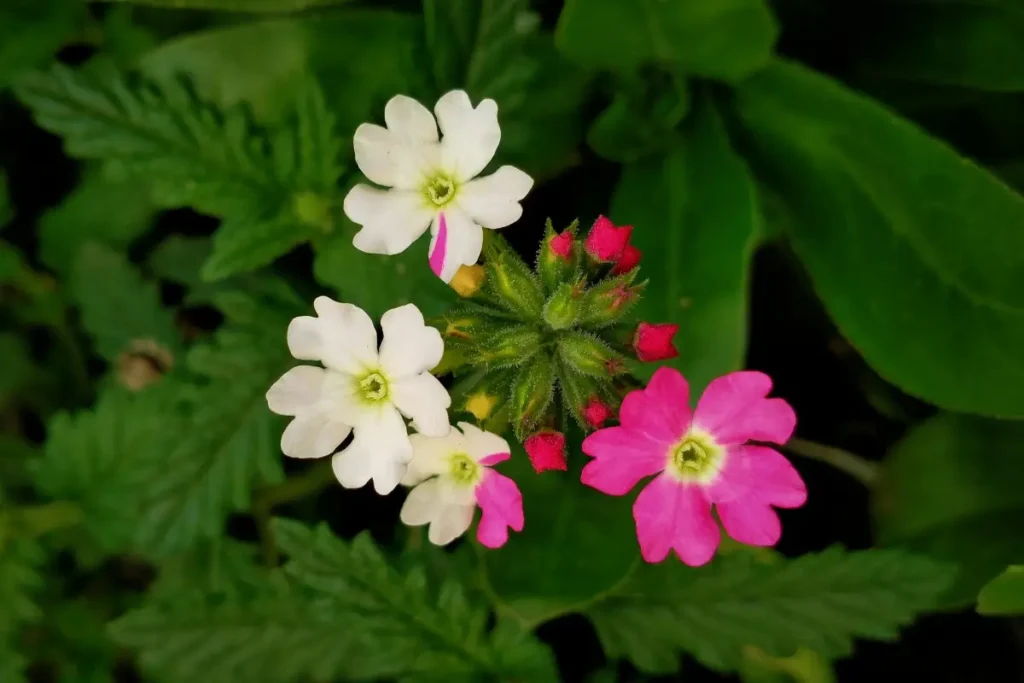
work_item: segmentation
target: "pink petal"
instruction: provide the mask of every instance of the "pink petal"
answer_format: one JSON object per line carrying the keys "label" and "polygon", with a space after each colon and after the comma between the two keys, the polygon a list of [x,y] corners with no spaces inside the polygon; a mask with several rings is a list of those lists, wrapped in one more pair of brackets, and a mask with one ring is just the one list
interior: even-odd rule
{"label": "pink petal", "polygon": [[441,277],[444,267],[447,252],[448,232],[446,220],[444,213],[438,213],[439,228],[432,248],[429,254],[429,265],[436,276]]}
{"label": "pink petal", "polygon": [[647,435],[649,439],[665,444],[678,442],[688,430],[691,422],[691,412],[689,406],[689,387],[683,375],[675,369],[663,367],[656,371],[645,389],[632,392],[625,398],[620,409],[620,423],[629,430]]}
{"label": "pink petal", "polygon": [[656,474],[665,468],[667,456],[665,446],[651,441],[645,437],[620,427],[612,427],[599,430],[586,438],[582,445],[583,453],[596,458],[584,467],[581,476],[581,483],[610,495],[623,495],[633,488],[641,479]]}
{"label": "pink petal", "polygon": [[776,513],[770,506],[754,501],[734,501],[736,502],[718,504],[716,508],[723,525],[730,536],[741,543],[754,546],[772,546],[776,544],[781,536],[781,523]]}
{"label": "pink petal", "polygon": [[694,416],[694,424],[711,433],[720,444],[741,444],[749,440],[768,441],[782,444],[788,440],[795,428],[796,416],[792,408],[782,399],[765,399],[772,387],[772,381],[768,375],[753,370],[731,373],[713,380],[700,398]]}
{"label": "pink petal", "polygon": [[482,465],[490,467],[509,459],[512,455],[508,452],[497,452],[485,456],[478,461]]}
{"label": "pink petal", "polygon": [[523,444],[535,472],[539,473],[549,470],[556,470],[567,471],[567,465],[565,451],[565,434],[551,430],[545,430],[536,433],[526,439]]}
{"label": "pink petal", "polygon": [[518,531],[522,531],[524,524],[523,502],[521,493],[513,480],[492,470],[488,470],[475,490],[476,499],[483,513],[477,531],[477,538],[482,545],[491,548],[496,548],[504,545],[508,538],[508,528]]}
{"label": "pink petal", "polygon": [[749,445],[730,447],[722,471],[709,490],[713,502],[722,503],[748,497],[762,503],[784,508],[796,508],[803,505],[807,498],[806,486],[796,469],[783,455],[770,447]]}
{"label": "pink petal", "polygon": [[667,475],[661,475],[642,490],[634,504],[633,511],[642,556],[648,563],[656,563],[666,559],[669,549],[673,549],[684,563],[690,566],[700,566],[707,563],[713,557],[720,540],[720,531],[711,514],[711,504],[701,486],[683,484]]}

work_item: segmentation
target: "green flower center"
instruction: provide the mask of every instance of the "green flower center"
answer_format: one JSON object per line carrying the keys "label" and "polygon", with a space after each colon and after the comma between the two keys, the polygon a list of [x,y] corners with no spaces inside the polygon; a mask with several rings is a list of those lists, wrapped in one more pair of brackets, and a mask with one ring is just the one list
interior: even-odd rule
{"label": "green flower center", "polygon": [[477,462],[466,454],[461,453],[457,453],[450,456],[449,462],[450,476],[456,483],[464,485],[474,483],[479,475],[481,467]]}
{"label": "green flower center", "polygon": [[437,174],[429,179],[423,186],[423,192],[430,203],[439,208],[443,207],[452,201],[456,193],[457,185],[453,178],[445,174]]}
{"label": "green flower center", "polygon": [[670,470],[680,479],[686,481],[708,481],[716,475],[720,468],[725,451],[719,446],[707,435],[690,432],[671,450],[669,458]]}
{"label": "green flower center", "polygon": [[387,399],[389,392],[389,388],[386,378],[378,372],[372,372],[362,377],[358,382],[359,391],[364,400],[372,402],[379,402]]}

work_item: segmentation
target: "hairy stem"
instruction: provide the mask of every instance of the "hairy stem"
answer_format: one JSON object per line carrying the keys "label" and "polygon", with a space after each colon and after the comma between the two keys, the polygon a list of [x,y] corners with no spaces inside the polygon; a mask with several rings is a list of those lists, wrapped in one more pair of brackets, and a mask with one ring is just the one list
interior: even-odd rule
{"label": "hairy stem", "polygon": [[785,445],[785,449],[797,455],[824,462],[854,478],[870,489],[878,477],[878,465],[861,457],[839,448],[797,438],[793,438]]}

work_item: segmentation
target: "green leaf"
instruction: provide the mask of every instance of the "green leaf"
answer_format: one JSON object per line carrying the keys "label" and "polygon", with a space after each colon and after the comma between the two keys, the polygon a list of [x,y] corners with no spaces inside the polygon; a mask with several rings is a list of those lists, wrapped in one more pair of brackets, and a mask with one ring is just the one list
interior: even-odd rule
{"label": "green leaf", "polygon": [[862,60],[865,68],[873,74],[943,85],[998,91],[1024,91],[1024,7],[1016,0],[942,0],[927,2],[905,0],[901,2],[887,3],[878,9],[878,20],[872,23],[870,41],[865,41]]}
{"label": "green leaf", "polygon": [[0,336],[0,408],[6,405],[8,399],[18,393],[32,378],[34,370],[30,347],[22,337],[13,333],[2,332]]}
{"label": "green leaf", "polygon": [[175,326],[173,313],[161,306],[159,290],[156,283],[146,280],[127,259],[115,251],[97,244],[86,244],[80,250],[72,268],[69,286],[72,297],[80,311],[82,324],[94,340],[97,352],[109,362],[116,362],[123,353],[135,350],[143,343],[154,343],[169,354],[172,360],[180,345],[180,338]]}
{"label": "green leaf", "polygon": [[[24,680],[22,673],[28,663],[23,656],[17,639],[23,626],[40,618],[41,614],[33,596],[44,586],[39,572],[46,556],[35,540],[17,537],[18,529],[8,527],[8,518],[0,513],[0,605],[4,607],[0,612],[0,681],[18,683]],[[3,490],[0,488],[0,512],[5,501]]]}
{"label": "green leaf", "polygon": [[748,132],[754,169],[790,208],[789,235],[818,292],[841,331],[883,377],[908,392],[948,409],[998,416],[1024,416],[1024,363],[1019,352],[1024,346],[1024,275],[1019,256],[1024,250],[1024,200],[992,176],[889,111],[822,76],[795,65],[781,62],[737,88],[738,113]]}
{"label": "green leaf", "polygon": [[14,208],[9,195],[6,173],[0,168],[0,229],[6,226],[14,217]]}
{"label": "green leaf", "polygon": [[35,0],[5,0],[0,7],[0,88],[9,84],[24,71],[41,64],[52,57],[65,41],[69,41],[85,22],[86,12],[84,3],[74,0],[48,0],[42,3]]}
{"label": "green leaf", "polygon": [[1001,574],[984,586],[978,597],[978,611],[983,614],[990,615],[1017,615],[1024,614],[1024,565],[1014,565],[1009,567]]}
{"label": "green leaf", "polygon": [[157,246],[149,257],[148,266],[158,277],[193,288],[203,284],[200,274],[201,267],[209,257],[212,247],[208,238],[202,237],[188,237],[180,235],[172,235]]}
{"label": "green leaf", "polygon": [[748,289],[748,272],[761,221],[754,184],[745,165],[732,149],[719,114],[710,100],[702,100],[683,130],[682,139],[668,150],[667,155],[626,166],[612,201],[611,216],[620,223],[634,225],[631,241],[642,251],[641,274],[655,284],[641,298],[636,312],[641,320],[680,324],[675,340],[680,356],[668,363],[685,374],[696,393],[715,377],[742,368],[746,353]]}
{"label": "green leaf", "polygon": [[932,608],[951,580],[951,568],[935,561],[894,550],[845,551],[836,548],[769,565],[747,553],[723,555],[706,567],[691,570],[673,562],[644,566],[633,574],[629,582],[587,610],[608,657],[626,657],[644,672],[676,671],[680,651],[688,653],[713,670],[734,670],[740,665],[744,647],[753,646],[772,656],[789,656],[803,646],[831,658],[850,655],[855,637],[895,641],[900,627],[909,623],[919,612]]}
{"label": "green leaf", "polygon": [[807,648],[799,648],[794,655],[783,657],[770,657],[757,648],[747,647],[744,651],[744,658],[738,673],[743,683],[836,683],[836,676],[829,662],[819,654]]}
{"label": "green leaf", "polygon": [[257,13],[286,13],[295,12],[345,3],[351,0],[93,0],[114,4],[129,4],[178,9],[206,10]]}
{"label": "green leaf", "polygon": [[628,4],[617,0],[567,0],[556,29],[556,44],[569,57],[589,67],[629,71],[651,62],[699,76],[727,80],[738,80],[768,64],[778,29],[771,12],[762,0],[720,0],[712,3],[699,0],[637,0]]}
{"label": "green leaf", "polygon": [[959,569],[956,583],[944,597],[944,604],[953,607],[973,602],[982,586],[1011,563],[1024,561],[1024,541],[1019,532],[1019,521],[1024,511],[1024,472],[1020,468],[1019,447],[1024,435],[1024,423],[1005,422],[952,414],[942,414],[915,427],[891,449],[883,463],[872,504],[877,534],[881,543],[906,547],[956,564]]}
{"label": "green leaf", "polygon": [[588,144],[601,156],[611,160],[629,163],[657,154],[676,138],[675,129],[687,114],[690,106],[690,95],[686,81],[673,75],[660,78],[651,77],[628,80],[618,88],[611,103],[594,122],[589,129],[587,137]]}

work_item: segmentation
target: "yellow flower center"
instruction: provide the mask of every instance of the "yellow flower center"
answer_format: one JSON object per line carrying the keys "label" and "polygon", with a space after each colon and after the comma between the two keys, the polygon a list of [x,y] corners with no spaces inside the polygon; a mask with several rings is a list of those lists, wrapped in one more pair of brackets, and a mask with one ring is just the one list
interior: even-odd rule
{"label": "yellow flower center", "polygon": [[369,402],[379,402],[387,399],[389,394],[388,382],[384,376],[378,372],[372,371],[358,380],[358,384],[359,392],[363,399]]}
{"label": "yellow flower center", "polygon": [[692,429],[683,439],[670,450],[667,469],[677,478],[682,481],[691,482],[695,481],[705,483],[713,480],[721,468],[724,461],[725,449],[717,444],[709,435]]}
{"label": "yellow flower center", "polygon": [[443,173],[438,173],[427,180],[423,185],[422,190],[428,201],[437,208],[441,208],[450,203],[456,194],[457,185],[453,177]]}
{"label": "yellow flower center", "polygon": [[480,474],[481,467],[476,461],[466,454],[462,453],[455,453],[450,456],[449,461],[449,472],[452,479],[459,484],[466,485],[475,483]]}

